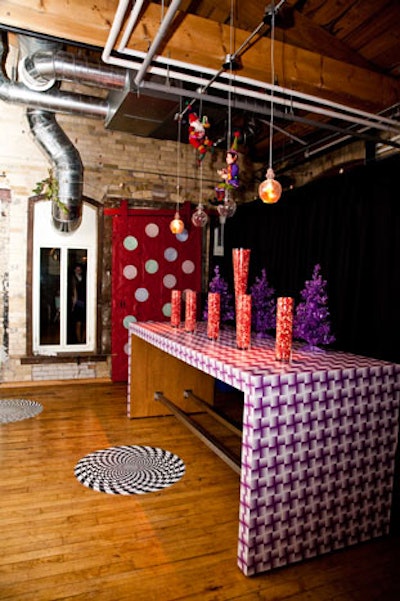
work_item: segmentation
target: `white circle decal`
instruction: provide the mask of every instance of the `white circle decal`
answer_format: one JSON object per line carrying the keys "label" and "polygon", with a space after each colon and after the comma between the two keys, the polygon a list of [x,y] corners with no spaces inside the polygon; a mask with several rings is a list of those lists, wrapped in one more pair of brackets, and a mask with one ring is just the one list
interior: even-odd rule
{"label": "white circle decal", "polygon": [[126,265],[123,269],[123,274],[125,278],[130,280],[134,279],[137,275],[138,272],[136,267],[133,265]]}
{"label": "white circle decal", "polygon": [[149,293],[147,289],[145,288],[138,288],[135,292],[135,297],[138,302],[143,302],[147,301],[149,297]]}
{"label": "white circle decal", "polygon": [[163,284],[165,288],[171,289],[175,287],[177,282],[177,278],[172,274],[166,274],[163,279]]}
{"label": "white circle decal", "polygon": [[172,262],[176,260],[178,255],[178,253],[176,249],[172,247],[167,247],[164,252],[164,256],[167,261]]}
{"label": "white circle decal", "polygon": [[185,228],[182,233],[176,235],[177,240],[181,242],[185,242],[188,238],[189,235],[187,230]]}
{"label": "white circle decal", "polygon": [[138,241],[135,236],[130,235],[124,238],[123,244],[126,250],[132,251],[135,250],[138,246]]}
{"label": "white circle decal", "polygon": [[165,303],[162,308],[162,312],[165,317],[170,317],[171,315],[171,303]]}
{"label": "white circle decal", "polygon": [[128,315],[124,317],[123,322],[123,326],[127,329],[129,328],[129,324],[137,321],[137,319],[132,315]]}
{"label": "white circle decal", "polygon": [[182,264],[182,271],[187,274],[189,274],[193,273],[195,269],[195,265],[193,261],[189,260],[185,260]]}
{"label": "white circle decal", "polygon": [[157,260],[151,259],[145,262],[145,269],[147,273],[152,274],[156,273],[158,271],[159,267]]}
{"label": "white circle decal", "polygon": [[152,238],[157,237],[159,233],[159,227],[154,223],[149,223],[145,228],[146,235]]}

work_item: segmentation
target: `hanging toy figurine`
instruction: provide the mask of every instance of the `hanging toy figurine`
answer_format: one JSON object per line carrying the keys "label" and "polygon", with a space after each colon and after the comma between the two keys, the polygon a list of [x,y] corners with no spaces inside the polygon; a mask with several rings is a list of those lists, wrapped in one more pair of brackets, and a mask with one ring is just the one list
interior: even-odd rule
{"label": "hanging toy figurine", "polygon": [[238,139],[240,135],[240,132],[234,132],[234,140],[231,147],[226,154],[226,162],[227,166],[224,168],[217,171],[222,180],[215,188],[216,198],[210,203],[216,205],[224,202],[226,190],[238,190],[240,183],[239,176],[238,153],[237,149],[238,147]]}
{"label": "hanging toy figurine", "polygon": [[210,126],[207,118],[205,115],[201,120],[195,112],[189,112],[189,143],[196,149],[199,163],[204,159],[207,150],[213,150],[213,144],[206,134],[206,129]]}

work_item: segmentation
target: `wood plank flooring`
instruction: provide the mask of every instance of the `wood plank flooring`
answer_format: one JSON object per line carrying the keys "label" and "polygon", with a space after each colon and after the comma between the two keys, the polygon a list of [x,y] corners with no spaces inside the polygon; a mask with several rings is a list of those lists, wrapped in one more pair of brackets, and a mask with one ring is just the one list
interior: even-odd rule
{"label": "wood plank flooring", "polygon": [[[107,383],[94,383],[85,381],[22,387],[0,387],[0,398],[27,398],[42,403],[44,411],[34,418],[0,426],[0,600],[28,601],[175,601],[179,600],[224,601],[230,600],[253,601],[398,601],[400,597],[400,537],[396,535],[252,578],[246,578],[236,566],[239,477],[174,417],[131,419],[126,418],[126,386]],[[74,466],[86,454],[111,446],[128,444],[157,446],[172,451],[182,458],[186,466],[185,476],[171,487],[155,493],[127,496],[100,493],[83,487],[74,476]]]}

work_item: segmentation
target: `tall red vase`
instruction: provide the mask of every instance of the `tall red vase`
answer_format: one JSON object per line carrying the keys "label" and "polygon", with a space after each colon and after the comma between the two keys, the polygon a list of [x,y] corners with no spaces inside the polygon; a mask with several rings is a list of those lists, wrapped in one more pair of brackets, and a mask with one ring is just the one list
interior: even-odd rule
{"label": "tall red vase", "polygon": [[208,294],[207,313],[208,311],[207,320],[207,334],[208,338],[214,340],[218,339],[219,334],[220,322],[220,293],[214,292],[209,292]]}
{"label": "tall red vase", "polygon": [[185,294],[185,324],[184,329],[188,332],[194,332],[196,327],[197,302],[197,295],[195,291],[188,289]]}
{"label": "tall red vase", "polygon": [[275,356],[278,361],[289,362],[291,358],[292,348],[293,311],[294,307],[294,299],[290,297],[279,297],[277,300],[276,334]]}
{"label": "tall red vase", "polygon": [[236,344],[239,349],[247,349],[250,347],[251,337],[251,295],[247,294],[239,294],[237,300],[236,331]]}
{"label": "tall red vase", "polygon": [[175,327],[179,327],[181,320],[181,296],[182,294],[180,290],[171,290],[171,313],[170,320],[171,326]]}

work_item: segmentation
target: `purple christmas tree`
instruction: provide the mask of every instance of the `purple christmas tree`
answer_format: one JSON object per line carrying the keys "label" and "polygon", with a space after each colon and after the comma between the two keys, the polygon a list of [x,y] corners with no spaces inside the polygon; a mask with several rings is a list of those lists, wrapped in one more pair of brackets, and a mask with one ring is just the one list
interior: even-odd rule
{"label": "purple christmas tree", "polygon": [[306,281],[305,287],[301,293],[302,302],[297,305],[295,313],[293,333],[294,337],[305,341],[309,349],[316,349],[320,345],[326,345],[334,342],[335,338],[331,333],[330,326],[328,304],[328,299],[326,291],[327,282],[323,280],[320,272],[321,266],[318,264],[314,266],[313,275],[311,280]]}
{"label": "purple christmas tree", "polygon": [[275,328],[276,322],[276,312],[275,289],[269,286],[266,275],[266,270],[262,268],[261,277],[256,277],[255,281],[251,287],[250,291],[252,298],[252,328],[260,337],[267,336],[267,331]]}
{"label": "purple christmas tree", "polygon": [[[209,292],[220,293],[220,317],[221,323],[222,323],[234,320],[234,315],[233,294],[229,292],[228,284],[220,274],[218,264],[214,270],[214,276],[209,285]],[[203,313],[203,319],[207,321],[208,315],[208,303],[207,300]]]}

